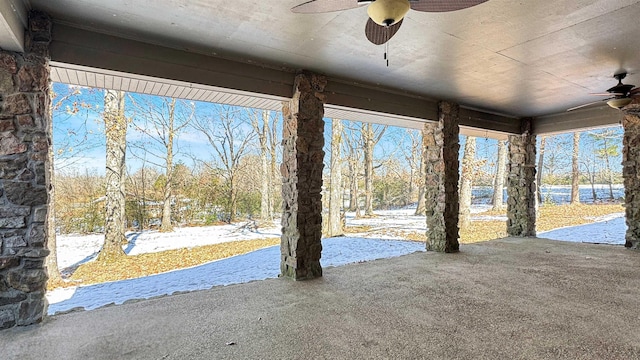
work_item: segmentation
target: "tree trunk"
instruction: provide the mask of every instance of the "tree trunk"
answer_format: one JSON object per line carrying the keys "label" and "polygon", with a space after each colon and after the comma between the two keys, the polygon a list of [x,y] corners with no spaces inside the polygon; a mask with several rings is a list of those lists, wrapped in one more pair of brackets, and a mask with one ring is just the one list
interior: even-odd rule
{"label": "tree trunk", "polygon": [[270,144],[270,167],[269,186],[271,190],[270,203],[270,208],[271,218],[273,218],[276,211],[280,211],[280,205],[277,200],[278,198],[277,196],[281,189],[280,181],[278,181],[277,162],[277,141],[278,137],[277,130],[277,117],[276,117],[271,127]]}
{"label": "tree trunk", "polygon": [[176,99],[172,98],[169,107],[168,134],[168,138],[166,146],[166,159],[165,167],[166,165],[165,173],[166,181],[164,187],[162,220],[160,230],[162,232],[169,232],[173,231],[173,226],[171,220],[172,215],[171,206],[172,195],[173,175],[173,145],[175,133],[174,131],[175,117],[175,111]]}
{"label": "tree trunk", "polygon": [[124,92],[120,91],[105,90],[104,105],[104,113],[106,144],[106,171],[105,175],[106,183],[105,218],[105,242],[98,256],[98,261],[111,262],[125,255],[121,244],[126,243],[125,232],[125,187],[125,165],[127,121],[124,115]]}
{"label": "tree trunk", "polygon": [[612,202],[614,200],[613,189],[612,190],[613,177],[612,172],[610,166],[610,162],[609,158],[610,150],[607,140],[606,136],[604,139],[605,158],[605,162],[607,175],[609,190],[609,198]]}
{"label": "tree trunk", "polygon": [[235,180],[235,174],[230,175],[230,179],[229,183],[230,185],[229,200],[230,204],[229,211],[229,215],[228,222],[231,223],[235,221],[236,220],[237,212],[237,192],[238,194],[237,186]]}
{"label": "tree trunk", "polygon": [[[426,146],[422,145],[421,147],[422,151],[421,152],[419,172],[419,177],[420,181],[418,191],[418,197],[417,206],[416,210],[415,215],[426,215],[425,199],[426,185],[424,180],[426,175]],[[425,127],[423,127],[422,132],[422,136],[424,140],[424,137]],[[423,144],[423,142],[420,143]]]}
{"label": "tree trunk", "polygon": [[360,218],[361,216],[359,204],[359,197],[358,174],[359,169],[357,161],[353,159],[349,159],[350,185],[350,192],[349,211],[355,211],[355,217]]}
{"label": "tree trunk", "polygon": [[499,140],[498,143],[498,158],[497,163],[496,174],[494,180],[493,192],[492,201],[492,209],[497,211],[504,210],[503,187],[504,187],[505,175],[507,163],[507,140]]}
{"label": "tree trunk", "polygon": [[272,220],[272,214],[270,202],[269,166],[267,156],[269,150],[267,146],[267,140],[269,116],[269,110],[263,110],[262,115],[262,128],[256,123],[254,126],[258,133],[258,137],[260,148],[260,154],[261,170],[260,177],[261,185],[261,214],[260,216],[262,220]]}
{"label": "tree trunk", "polygon": [[[55,190],[54,157],[54,151],[52,142],[50,140],[48,146],[48,161],[47,166],[48,170],[46,174],[48,177],[46,183],[49,184],[48,191],[49,198],[48,205],[48,209],[46,221],[47,237],[47,247],[50,252],[46,259],[46,266],[48,278],[48,284],[54,285],[63,282],[62,277],[58,268],[57,255],[56,227],[55,218]],[[49,134],[53,134],[53,122],[49,120]]]}
{"label": "tree trunk", "polygon": [[541,191],[542,175],[544,163],[544,153],[545,149],[546,137],[542,135],[541,140],[539,154],[537,168],[538,170],[536,176],[536,182],[538,202],[542,204],[542,193]]}
{"label": "tree trunk", "polygon": [[364,152],[364,165],[365,187],[365,216],[373,216],[373,157],[374,137],[372,124],[368,123],[363,123],[362,128],[362,133]]}
{"label": "tree trunk", "polygon": [[464,152],[462,160],[461,185],[460,188],[460,207],[459,214],[460,212],[459,222],[461,229],[469,226],[471,222],[470,216],[470,212],[472,193],[472,189],[474,174],[474,165],[476,153],[476,137],[468,136],[465,143]]}
{"label": "tree trunk", "polygon": [[145,165],[143,162],[143,165],[141,169],[141,174],[142,196],[142,204],[140,208],[141,219],[140,224],[140,229],[143,230],[147,228],[148,228],[148,220],[146,204],[146,186],[145,169]]}
{"label": "tree trunk", "polygon": [[579,191],[579,179],[580,175],[579,170],[579,156],[580,132],[574,132],[573,137],[572,165],[572,178],[571,193],[571,197],[570,204],[580,204]]}
{"label": "tree trunk", "polygon": [[342,187],[341,156],[342,132],[342,122],[338,119],[332,119],[331,157],[329,191],[329,210],[328,219],[327,236],[332,237],[338,236],[344,234],[341,218],[342,198]]}

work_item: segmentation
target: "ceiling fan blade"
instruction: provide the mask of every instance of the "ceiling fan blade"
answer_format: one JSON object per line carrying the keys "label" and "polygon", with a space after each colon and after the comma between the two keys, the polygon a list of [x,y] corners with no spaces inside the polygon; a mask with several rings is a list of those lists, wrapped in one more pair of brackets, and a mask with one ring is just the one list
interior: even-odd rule
{"label": "ceiling fan blade", "polygon": [[608,100],[612,99],[614,98],[609,98],[611,99],[606,99],[598,101],[592,102],[574,107],[567,109],[567,111],[571,111],[575,110],[589,106],[596,104],[601,103]]}
{"label": "ceiling fan blade", "polygon": [[629,95],[636,95],[640,93],[640,88],[635,88],[629,91]]}
{"label": "ceiling fan blade", "polygon": [[613,93],[608,92],[604,93],[589,93],[589,95],[596,96],[623,96],[626,94],[622,93]]}
{"label": "ceiling fan blade", "polygon": [[395,24],[391,26],[387,27],[379,25],[369,18],[365,27],[365,34],[368,40],[372,43],[376,45],[381,45],[387,42],[392,37],[396,34],[402,24],[403,20],[401,20]]}
{"label": "ceiling fan blade", "polygon": [[419,0],[415,1],[411,1],[410,5],[413,10],[424,12],[447,12],[459,10],[464,9],[486,2],[488,0]]}
{"label": "ceiling fan blade", "polygon": [[321,13],[339,11],[351,9],[355,8],[368,3],[360,3],[356,0],[311,0],[291,8],[291,11],[295,13]]}

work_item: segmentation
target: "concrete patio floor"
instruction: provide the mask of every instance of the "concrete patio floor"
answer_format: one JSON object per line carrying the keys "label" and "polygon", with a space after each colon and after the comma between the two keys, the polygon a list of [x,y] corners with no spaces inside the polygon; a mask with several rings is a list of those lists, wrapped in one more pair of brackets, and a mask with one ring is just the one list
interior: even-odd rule
{"label": "concrete patio floor", "polygon": [[541,358],[592,359],[640,359],[640,253],[617,246],[580,244],[540,239],[507,238],[473,245],[463,245],[460,254],[416,253],[400,257],[325,269],[324,278],[305,282],[274,279],[142,301],[85,312],[78,312],[50,317],[42,325],[0,332],[0,358],[5,359],[388,359],[536,359]]}

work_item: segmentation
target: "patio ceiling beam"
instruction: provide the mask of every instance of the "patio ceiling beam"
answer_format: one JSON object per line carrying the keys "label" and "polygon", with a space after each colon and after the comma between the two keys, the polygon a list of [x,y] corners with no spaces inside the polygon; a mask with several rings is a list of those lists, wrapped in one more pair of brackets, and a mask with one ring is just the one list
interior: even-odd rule
{"label": "patio ceiling beam", "polygon": [[22,0],[4,0],[0,2],[0,48],[9,51],[20,52],[24,52],[24,34],[27,22],[27,10]]}
{"label": "patio ceiling beam", "polygon": [[[244,62],[175,49],[73,27],[65,24],[56,23],[53,29],[53,41],[51,47],[52,66],[67,67],[101,69],[111,74],[121,73],[146,79],[152,78],[165,79],[186,84],[197,84],[207,86],[210,90],[243,95],[257,94],[281,101],[292,98],[294,78],[297,72],[293,69],[281,68],[250,62]],[[347,119],[383,123],[407,127],[420,128],[423,122],[437,120],[437,100],[397,90],[374,85],[357,83],[344,79],[329,77],[325,92],[326,98],[327,115],[331,115],[331,108]],[[470,109],[461,109],[460,125],[466,128],[476,128],[493,137],[519,132],[519,123],[516,119]]]}
{"label": "patio ceiling beam", "polygon": [[587,130],[618,125],[622,122],[623,113],[620,111],[605,105],[599,107],[585,108],[577,110],[537,117],[532,125],[532,132],[536,135],[545,135],[557,133],[562,133]]}

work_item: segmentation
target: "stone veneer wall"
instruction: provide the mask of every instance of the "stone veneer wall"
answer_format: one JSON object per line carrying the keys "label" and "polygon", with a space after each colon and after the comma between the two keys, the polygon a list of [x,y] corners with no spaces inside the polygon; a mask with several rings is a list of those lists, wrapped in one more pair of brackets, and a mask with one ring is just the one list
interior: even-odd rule
{"label": "stone veneer wall", "polygon": [[427,242],[426,247],[428,251],[451,252],[459,252],[459,229],[458,225],[459,213],[459,196],[458,192],[459,168],[459,106],[455,104],[446,102],[439,102],[439,121],[426,123],[423,139],[423,145],[425,149],[425,156],[424,160],[426,165],[425,190],[425,208],[427,228]]}
{"label": "stone veneer wall", "polygon": [[536,174],[536,136],[531,134],[531,119],[522,119],[522,135],[513,135],[509,136],[509,159],[507,189],[508,198],[507,205],[507,234],[510,236],[536,236],[536,217],[537,211],[536,188],[535,180]]}
{"label": "stone veneer wall", "polygon": [[31,12],[29,21],[24,54],[0,50],[0,329],[40,322],[46,312],[45,286],[47,278],[44,261],[49,252],[46,247],[47,189],[48,176],[46,172],[50,137],[48,126],[50,119],[49,55],[48,50],[51,39],[51,22],[47,15]]}
{"label": "stone veneer wall", "polygon": [[624,130],[622,160],[625,191],[625,208],[627,229],[625,239],[625,246],[633,249],[640,250],[640,105],[636,104],[637,101],[626,107],[622,123]]}
{"label": "stone veneer wall", "polygon": [[323,92],[326,85],[326,78],[317,74],[303,73],[296,76],[294,87],[294,96],[290,101],[283,104],[283,161],[281,165],[283,206],[281,248],[281,276],[289,277],[298,280],[308,279],[322,276],[322,269],[320,263],[322,246],[321,242],[322,232],[322,205],[321,196],[324,147],[324,97]]}

